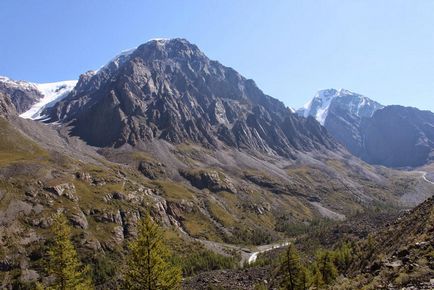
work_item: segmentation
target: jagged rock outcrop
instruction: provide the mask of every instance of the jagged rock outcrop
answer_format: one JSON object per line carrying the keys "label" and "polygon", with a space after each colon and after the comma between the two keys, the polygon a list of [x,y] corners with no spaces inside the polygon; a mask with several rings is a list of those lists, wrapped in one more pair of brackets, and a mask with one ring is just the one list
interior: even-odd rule
{"label": "jagged rock outcrop", "polygon": [[71,200],[72,201],[78,201],[78,197],[76,195],[76,190],[74,184],[70,183],[61,183],[63,184],[59,184],[51,186],[46,187],[46,190],[55,194],[58,196],[64,196]]}
{"label": "jagged rock outcrop", "polygon": [[183,39],[149,41],[130,52],[122,54],[97,72],[89,72],[81,76],[77,85],[70,95],[48,111],[51,121],[70,122],[73,127],[72,134],[80,137],[93,146],[121,146],[127,143],[133,145],[158,139],[162,139],[172,143],[191,142],[214,148],[222,144],[242,149],[255,150],[291,157],[296,150],[309,151],[319,149],[335,149],[338,145],[313,118],[304,119],[294,114],[278,100],[264,94],[252,80],[247,80],[234,70],[209,59],[194,45]]}
{"label": "jagged rock outcrop", "polygon": [[165,165],[159,162],[141,161],[139,164],[138,169],[143,175],[150,179],[155,179],[165,177],[166,175]]}
{"label": "jagged rock outcrop", "polygon": [[180,173],[183,177],[190,181],[193,186],[199,189],[204,189],[204,188],[208,189],[213,192],[226,191],[233,193],[238,192],[234,185],[229,178],[222,173],[217,171],[193,171],[181,170]]}
{"label": "jagged rock outcrop", "polygon": [[15,107],[12,102],[8,95],[4,93],[0,92],[0,116],[5,117],[11,115],[16,115],[17,113]]}

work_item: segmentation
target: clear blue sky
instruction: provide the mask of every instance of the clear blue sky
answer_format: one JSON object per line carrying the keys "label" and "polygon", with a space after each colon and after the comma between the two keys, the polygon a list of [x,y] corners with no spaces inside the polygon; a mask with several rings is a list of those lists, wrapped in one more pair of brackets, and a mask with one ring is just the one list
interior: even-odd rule
{"label": "clear blue sky", "polygon": [[174,0],[170,1],[120,0],[0,0],[0,75],[37,82],[46,82],[78,78],[79,74],[91,69],[97,69],[122,50],[137,46],[151,38],[160,37],[183,37],[198,45],[209,57],[234,68],[247,77],[254,79],[264,92],[283,101],[289,106],[300,107],[320,88],[346,88],[363,94],[385,104],[410,105],[434,111],[434,1],[428,0],[293,0],[271,1],[257,0]]}

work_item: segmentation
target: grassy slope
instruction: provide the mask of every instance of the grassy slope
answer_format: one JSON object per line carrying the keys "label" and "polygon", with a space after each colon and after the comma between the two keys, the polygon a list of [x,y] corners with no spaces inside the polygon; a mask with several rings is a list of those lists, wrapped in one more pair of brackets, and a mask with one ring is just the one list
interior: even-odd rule
{"label": "grassy slope", "polygon": [[[327,160],[318,165],[295,165],[285,168],[287,178],[275,177],[272,173],[250,168],[230,170],[217,164],[211,167],[202,161],[201,156],[214,154],[208,150],[186,145],[179,146],[173,156],[185,164],[194,165],[196,170],[218,170],[229,176],[239,190],[236,194],[224,191],[212,193],[206,189],[202,190],[193,187],[179,176],[173,175],[155,180],[149,180],[136,170],[138,162],[142,160],[155,162],[153,154],[134,151],[130,153],[111,152],[113,162],[98,160],[99,165],[83,163],[43,148],[16,130],[4,120],[0,119],[0,188],[0,214],[9,214],[14,221],[2,228],[0,242],[4,247],[3,258],[15,257],[16,251],[6,241],[12,233],[19,240],[34,233],[38,238],[33,241],[28,239],[20,246],[19,255],[29,255],[44,243],[39,239],[48,236],[47,228],[36,221],[48,220],[54,210],[63,209],[69,217],[81,212],[85,213],[88,229],[75,228],[76,240],[82,254],[89,252],[91,258],[95,253],[88,244],[94,240],[105,250],[122,253],[125,244],[114,241],[114,232],[121,226],[101,216],[115,216],[121,210],[128,218],[147,212],[150,207],[153,215],[163,223],[167,214],[176,220],[191,237],[248,245],[268,243],[295,235],[294,228],[322,218],[306,197],[317,196],[325,206],[348,215],[362,211],[367,207],[384,208],[395,200],[393,184],[380,184],[356,172],[361,171],[373,172],[372,168],[366,165],[349,164],[344,160]],[[48,192],[45,188],[63,183],[74,184],[79,202],[72,201],[65,197],[58,197]],[[245,180],[246,171],[264,180],[271,179],[277,187],[286,189],[284,193],[275,193],[273,188],[265,188]],[[18,212],[15,208],[17,200],[33,207],[29,213]],[[171,210],[161,214],[155,205],[164,199]],[[375,198],[375,202],[364,203],[354,198],[362,193]],[[176,244],[184,244],[188,247],[196,247],[179,235],[175,235]],[[125,197],[120,199],[106,199],[112,192],[119,192]],[[87,173],[93,181],[77,178],[77,173]],[[172,226],[166,225],[170,230],[175,230]]]}

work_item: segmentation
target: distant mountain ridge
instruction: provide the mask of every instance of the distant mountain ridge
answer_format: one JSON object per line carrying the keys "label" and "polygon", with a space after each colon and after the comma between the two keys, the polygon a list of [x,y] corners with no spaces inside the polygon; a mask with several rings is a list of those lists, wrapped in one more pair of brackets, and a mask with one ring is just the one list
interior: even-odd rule
{"label": "distant mountain ridge", "polygon": [[422,111],[415,108],[396,106],[384,106],[362,95],[345,90],[330,89],[319,91],[315,96],[304,108],[297,110],[298,114],[306,117],[311,116],[315,118],[341,143],[353,154],[372,164],[378,164],[393,167],[415,167],[423,165],[433,159],[434,144],[433,140],[434,114],[428,111]]}
{"label": "distant mountain ridge", "polygon": [[363,150],[363,137],[360,132],[360,128],[363,118],[368,118],[372,116],[374,112],[382,108],[382,105],[362,95],[343,89],[338,90],[334,89],[320,90],[310,102],[296,112],[305,117],[312,116],[326,128],[332,136],[333,136],[349,150],[353,154],[360,157]]}

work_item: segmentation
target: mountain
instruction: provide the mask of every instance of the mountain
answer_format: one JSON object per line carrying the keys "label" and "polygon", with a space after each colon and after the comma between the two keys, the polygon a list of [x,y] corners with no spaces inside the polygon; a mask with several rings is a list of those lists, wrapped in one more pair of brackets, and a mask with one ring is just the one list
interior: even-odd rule
{"label": "mountain", "polygon": [[408,107],[396,106],[384,106],[364,96],[344,90],[337,90],[332,89],[321,91],[303,108],[297,111],[299,115],[315,117],[327,130],[331,135],[348,149],[352,154],[361,158],[368,163],[382,165],[390,167],[416,167],[429,163],[433,158],[433,117],[433,113]]}
{"label": "mountain", "polygon": [[16,110],[20,115],[21,117],[31,119],[39,119],[43,117],[41,114],[43,110],[53,105],[69,93],[74,87],[77,81],[64,81],[52,83],[42,83],[40,84],[23,81],[18,81],[12,80],[6,77],[0,77],[0,92],[6,95],[8,95]]}
{"label": "mountain", "polygon": [[408,166],[415,167],[426,164],[434,159],[434,114],[429,111],[422,111],[416,108],[397,106],[388,106],[383,109],[375,112],[372,118],[365,119],[362,123],[361,129],[361,133],[364,139],[364,147],[361,157],[368,162],[375,164],[380,164],[392,167],[404,167]]}
{"label": "mountain", "polygon": [[[426,180],[420,172],[399,171],[367,164],[350,154],[312,117],[305,118],[297,115],[279,101],[263,93],[252,80],[247,80],[234,70],[209,59],[194,45],[183,39],[150,41],[132,50],[121,53],[97,71],[89,71],[81,75],[77,83],[49,85],[47,89],[23,82],[11,89],[13,81],[8,80],[7,88],[0,92],[0,110],[6,118],[0,117],[0,263],[0,288],[32,288],[34,281],[50,281],[43,267],[51,236],[49,231],[53,213],[63,212],[73,227],[73,241],[84,263],[93,265],[93,277],[98,289],[115,289],[119,282],[127,244],[135,237],[138,220],[148,213],[165,229],[165,239],[178,260],[185,261],[185,275],[192,275],[190,266],[210,259],[214,268],[229,264],[237,266],[249,252],[244,248],[274,243],[295,237],[293,233],[324,222],[344,220],[365,212],[407,208],[415,205],[432,195],[434,185]],[[19,117],[30,110],[33,120]]]}
{"label": "mountain", "polygon": [[0,77],[0,92],[8,95],[15,107],[18,113],[22,113],[30,109],[33,104],[43,97],[34,84],[28,82],[22,81],[18,81],[12,80],[6,77]]}
{"label": "mountain", "polygon": [[363,137],[360,132],[360,128],[362,119],[371,117],[374,112],[384,107],[382,105],[362,95],[342,89],[338,90],[332,89],[326,89],[318,92],[312,100],[306,104],[304,108],[298,110],[297,113],[305,117],[312,116],[326,128],[330,134],[343,144],[353,155],[360,156],[363,149]]}
{"label": "mountain", "polygon": [[70,123],[73,127],[72,134],[81,138],[91,145],[101,147],[112,146],[119,147],[125,144],[135,145],[161,139],[176,144],[190,142],[213,148],[225,146],[271,153],[287,157],[293,157],[296,151],[307,151],[337,148],[337,144],[313,118],[301,118],[295,114],[281,102],[263,93],[252,80],[246,79],[234,70],[209,59],[194,45],[183,39],[152,40],[131,51],[123,53],[96,72],[89,72],[81,76],[74,90],[65,98],[47,111],[52,121]]}

